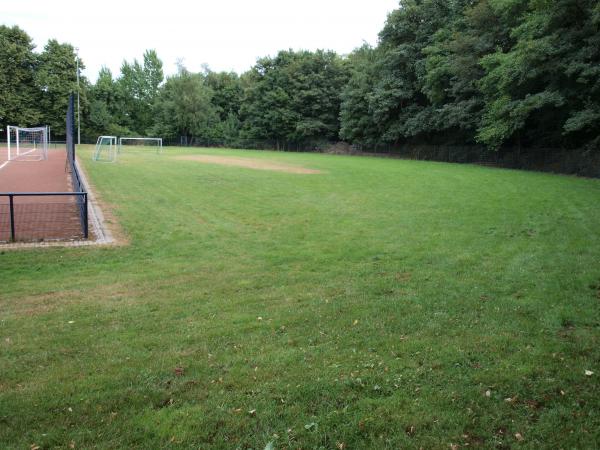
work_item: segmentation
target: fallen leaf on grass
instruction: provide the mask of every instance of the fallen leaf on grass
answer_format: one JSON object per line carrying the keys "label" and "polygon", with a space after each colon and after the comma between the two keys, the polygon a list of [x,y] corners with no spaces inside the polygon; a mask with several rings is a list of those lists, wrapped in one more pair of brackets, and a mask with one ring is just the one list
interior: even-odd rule
{"label": "fallen leaf on grass", "polygon": [[70,441],[69,446],[69,448],[74,449],[75,447],[75,443],[72,439],[72,441]]}
{"label": "fallen leaf on grass", "polygon": [[39,450],[40,448],[41,447],[35,444],[33,444],[30,446],[30,450]]}
{"label": "fallen leaf on grass", "polygon": [[174,374],[177,376],[183,376],[184,374],[184,368],[182,367],[176,367],[174,370]]}
{"label": "fallen leaf on grass", "polygon": [[515,432],[515,437],[517,441],[523,441],[524,439],[524,438],[521,433],[517,432],[516,434]]}
{"label": "fallen leaf on grass", "polygon": [[353,326],[357,325],[358,324],[358,320],[354,320],[353,322]]}

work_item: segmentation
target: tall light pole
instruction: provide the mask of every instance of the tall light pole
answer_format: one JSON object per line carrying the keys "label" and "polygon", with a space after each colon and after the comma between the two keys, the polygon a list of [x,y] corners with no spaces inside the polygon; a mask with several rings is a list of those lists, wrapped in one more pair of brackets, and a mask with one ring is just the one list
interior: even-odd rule
{"label": "tall light pole", "polygon": [[77,74],[77,117],[78,139],[78,145],[81,144],[80,133],[80,98],[79,67],[79,63],[78,48],[76,48],[76,52]]}

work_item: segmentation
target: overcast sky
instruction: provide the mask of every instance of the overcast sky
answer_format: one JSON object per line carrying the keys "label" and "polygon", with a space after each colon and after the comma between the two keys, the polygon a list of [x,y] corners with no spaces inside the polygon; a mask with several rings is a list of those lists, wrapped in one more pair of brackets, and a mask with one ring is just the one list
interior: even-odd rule
{"label": "overcast sky", "polygon": [[367,1],[347,0],[195,0],[150,0],[144,1],[112,0],[77,1],[67,0],[19,0],[2,2],[0,19],[4,25],[18,25],[32,37],[39,52],[51,37],[79,48],[79,54],[86,66],[85,75],[94,82],[101,66],[106,65],[116,76],[123,60],[141,59],[144,49],[155,48],[163,62],[165,73],[175,73],[177,60],[181,59],[189,70],[200,71],[204,62],[214,71],[233,70],[240,73],[249,69],[260,56],[274,55],[280,49],[331,49],[344,55],[365,41],[374,45],[389,12],[398,7],[398,0],[371,0]]}

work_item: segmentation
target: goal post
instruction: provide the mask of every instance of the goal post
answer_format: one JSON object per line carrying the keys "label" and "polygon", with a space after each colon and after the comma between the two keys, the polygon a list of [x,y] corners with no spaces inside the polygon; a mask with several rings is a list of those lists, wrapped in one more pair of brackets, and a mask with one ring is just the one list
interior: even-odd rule
{"label": "goal post", "polygon": [[144,147],[149,147],[153,149],[157,154],[161,154],[163,150],[163,145],[162,138],[152,137],[120,137],[119,142],[118,149],[119,153],[123,152],[123,147],[125,146],[129,149],[133,149],[136,147],[140,147],[140,150],[145,150]]}
{"label": "goal post", "polygon": [[97,140],[94,152],[92,156],[92,160],[100,162],[115,162],[117,157],[117,136],[99,136]]}
{"label": "goal post", "polygon": [[48,126],[29,128],[7,125],[7,135],[8,161],[39,161],[48,159]]}

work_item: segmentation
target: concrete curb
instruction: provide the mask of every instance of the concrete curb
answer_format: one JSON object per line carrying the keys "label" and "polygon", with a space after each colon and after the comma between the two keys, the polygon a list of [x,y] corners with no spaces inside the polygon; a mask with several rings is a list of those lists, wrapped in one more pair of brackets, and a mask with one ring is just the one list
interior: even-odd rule
{"label": "concrete curb", "polygon": [[106,225],[103,213],[96,199],[96,196],[91,188],[87,178],[87,174],[81,169],[81,165],[78,160],[78,166],[80,178],[88,193],[88,222],[91,226],[93,235],[95,236],[95,240],[90,242],[94,244],[111,244],[115,242],[115,240],[110,231]]}

